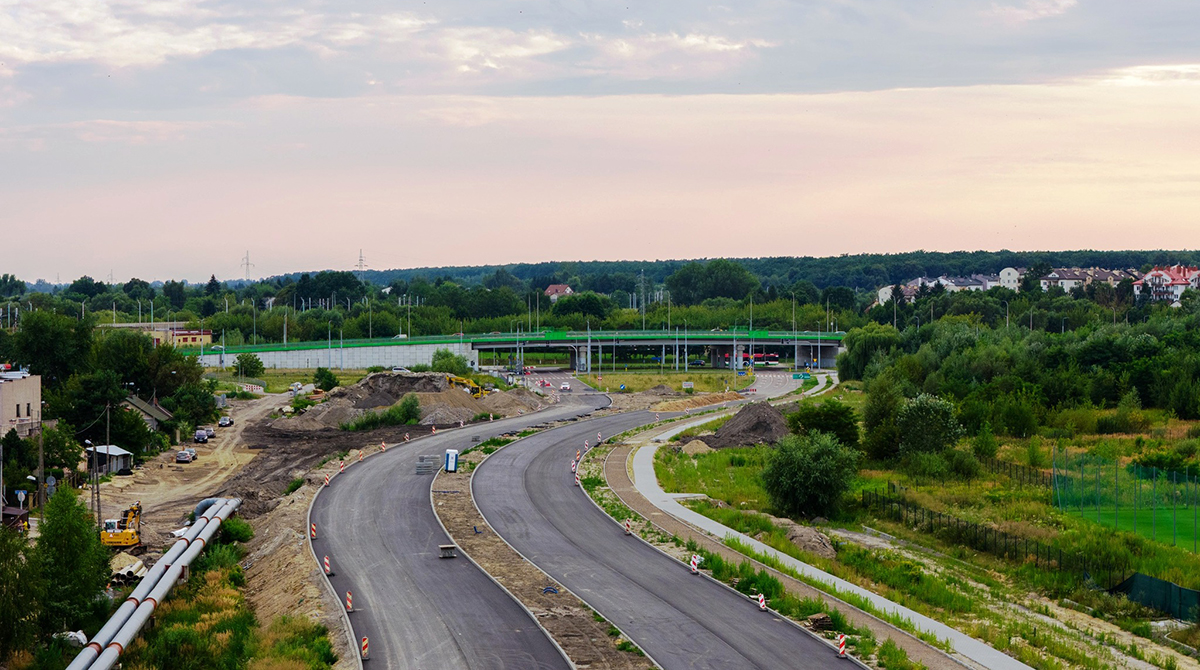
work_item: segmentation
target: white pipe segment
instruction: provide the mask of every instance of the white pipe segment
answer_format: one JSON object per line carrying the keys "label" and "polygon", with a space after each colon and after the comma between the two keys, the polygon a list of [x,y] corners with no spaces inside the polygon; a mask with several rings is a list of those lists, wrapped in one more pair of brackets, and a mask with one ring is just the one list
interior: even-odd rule
{"label": "white pipe segment", "polygon": [[203,549],[222,523],[240,506],[241,499],[218,499],[193,524],[189,529],[150,570],[127,599],[68,667],[67,670],[87,670],[102,668],[106,670],[114,665],[118,656],[138,632],[153,611],[178,580],[183,571]]}

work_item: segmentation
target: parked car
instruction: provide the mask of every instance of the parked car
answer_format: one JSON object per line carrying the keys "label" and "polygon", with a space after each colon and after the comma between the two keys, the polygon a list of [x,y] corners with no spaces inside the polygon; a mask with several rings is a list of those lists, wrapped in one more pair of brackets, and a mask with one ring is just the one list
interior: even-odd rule
{"label": "parked car", "polygon": [[571,385],[567,382],[563,382],[560,386],[560,391],[569,392],[571,391]]}
{"label": "parked car", "polygon": [[218,427],[228,427],[233,425],[233,421],[231,417],[227,416],[221,416],[218,422]]}
{"label": "parked car", "polygon": [[208,439],[208,434],[206,430],[202,428],[195,430],[194,437],[194,443],[207,443]]}
{"label": "parked car", "polygon": [[394,366],[391,370],[392,373],[408,373],[411,371],[405,367],[401,366]]}
{"label": "parked car", "polygon": [[190,455],[192,461],[198,460],[198,454],[195,449],[191,447],[187,447],[182,450],[186,452]]}
{"label": "parked car", "polygon": [[215,429],[210,426],[205,426],[204,429],[208,438],[215,437]]}
{"label": "parked car", "polygon": [[190,463],[193,459],[190,453],[186,451],[180,451],[176,453],[175,462],[178,463]]}

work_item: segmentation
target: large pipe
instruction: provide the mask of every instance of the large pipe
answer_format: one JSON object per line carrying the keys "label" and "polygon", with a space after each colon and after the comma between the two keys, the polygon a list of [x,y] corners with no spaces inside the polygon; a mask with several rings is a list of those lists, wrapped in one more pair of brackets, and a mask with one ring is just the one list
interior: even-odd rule
{"label": "large pipe", "polygon": [[[67,670],[87,670],[91,668],[110,668],[124,648],[141,627],[185,569],[200,552],[219,527],[240,505],[241,499],[219,499],[202,513],[188,530],[151,569],[127,599],[68,667]],[[99,660],[107,657],[111,650],[112,658],[105,665]]]}

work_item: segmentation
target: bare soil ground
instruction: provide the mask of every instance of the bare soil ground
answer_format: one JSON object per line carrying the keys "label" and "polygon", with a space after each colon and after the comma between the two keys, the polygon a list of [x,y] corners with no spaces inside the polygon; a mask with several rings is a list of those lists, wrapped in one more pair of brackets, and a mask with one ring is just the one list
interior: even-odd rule
{"label": "bare soil ground", "polygon": [[[434,490],[455,491],[459,493],[435,493],[435,511],[463,553],[467,554],[525,605],[579,668],[631,670],[655,667],[644,657],[616,648],[619,638],[609,635],[610,624],[595,616],[593,611],[568,590],[520,556],[492,531],[478,511],[470,495],[470,467],[455,473],[440,472],[434,483]],[[465,463],[475,463],[483,459],[481,452],[472,452],[463,457]],[[542,589],[550,585],[558,590],[558,594],[545,594]]]}
{"label": "bare soil ground", "polygon": [[711,393],[688,396],[682,396],[678,399],[661,402],[651,407],[656,411],[683,411],[705,407],[725,402],[741,400],[745,397],[739,393],[733,391],[726,393]]}

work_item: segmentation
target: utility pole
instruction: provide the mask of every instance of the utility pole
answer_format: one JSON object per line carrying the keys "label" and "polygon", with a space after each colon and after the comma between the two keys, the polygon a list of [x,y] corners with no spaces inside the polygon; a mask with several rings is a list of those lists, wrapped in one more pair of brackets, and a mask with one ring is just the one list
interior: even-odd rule
{"label": "utility pole", "polygon": [[367,266],[365,260],[362,249],[360,247],[360,252],[357,264],[356,265],[358,276],[359,281],[362,282],[364,270]]}

